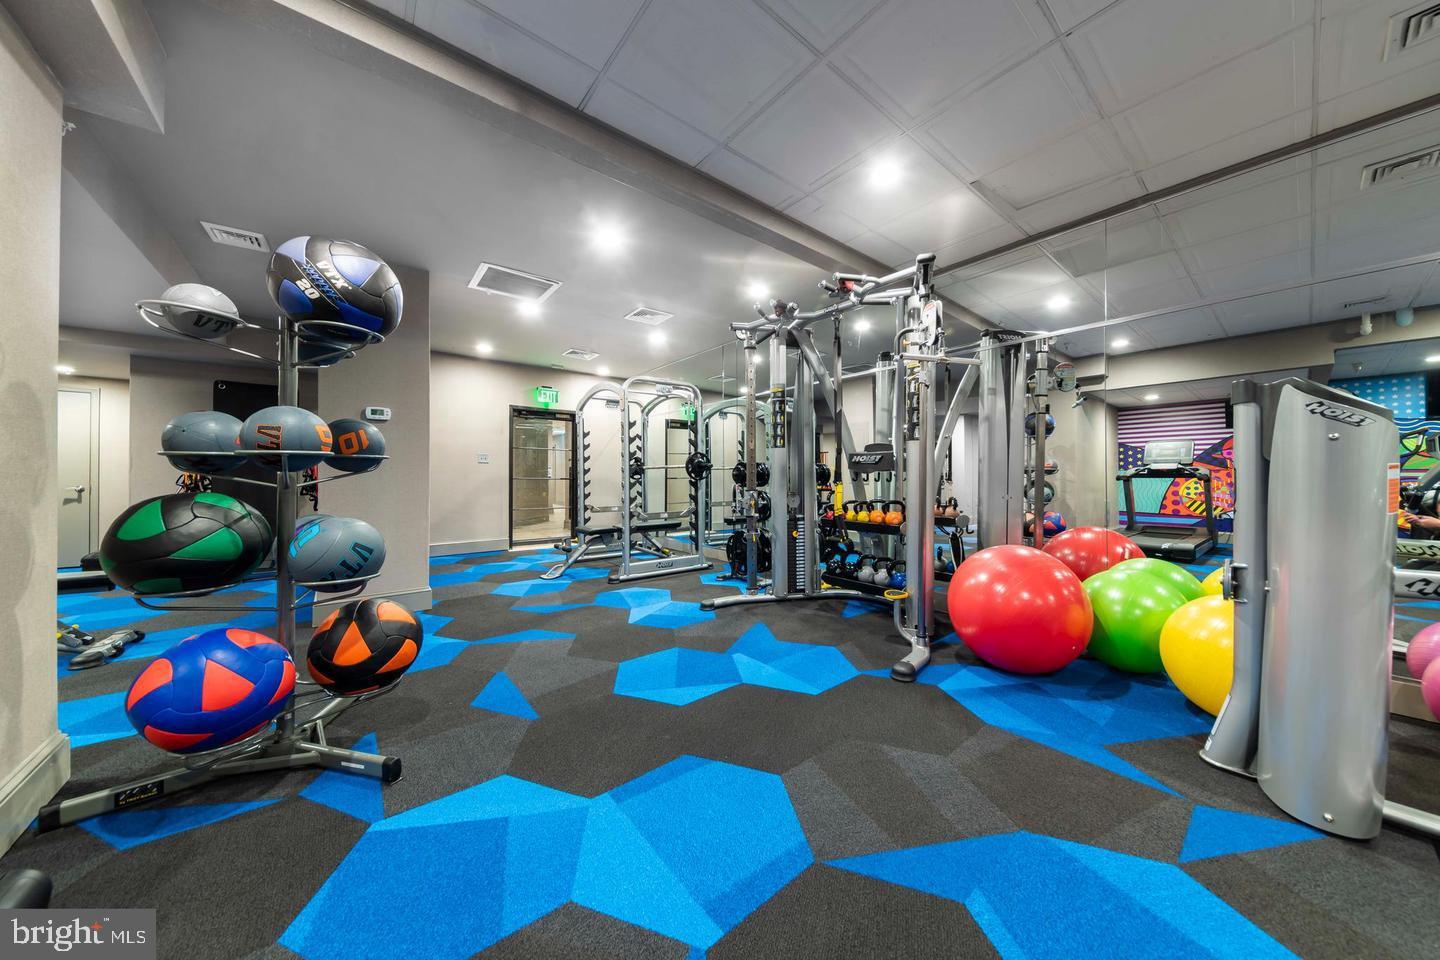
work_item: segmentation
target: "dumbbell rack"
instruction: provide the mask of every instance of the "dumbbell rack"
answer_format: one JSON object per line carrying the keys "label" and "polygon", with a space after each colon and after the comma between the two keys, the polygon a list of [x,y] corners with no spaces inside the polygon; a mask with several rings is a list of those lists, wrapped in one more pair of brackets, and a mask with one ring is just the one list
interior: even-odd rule
{"label": "dumbbell rack", "polygon": [[[391,783],[402,778],[401,758],[329,746],[324,726],[352,707],[395,690],[399,680],[378,690],[352,697],[334,695],[317,684],[297,678],[289,702],[273,722],[251,736],[213,750],[175,756],[182,766],[48,805],[39,811],[37,832],[44,832],[187,790],[224,777],[260,772],[317,767],[360,775]],[[276,640],[295,657],[297,610],[314,606],[316,589],[332,592],[326,602],[355,599],[376,575],[322,583],[294,581],[289,569],[289,557],[302,490],[315,484],[360,475],[349,473],[308,481],[290,467],[290,456],[315,456],[312,450],[238,450],[228,456],[279,458],[275,481],[229,478],[273,489],[276,496],[275,571],[211,589],[131,596],[143,607],[162,612],[255,612],[253,607],[218,604],[188,604],[183,600],[208,597],[220,590],[273,580],[275,585]],[[299,372],[351,358],[362,347],[383,342],[383,335],[337,321],[280,319],[274,331],[228,314],[236,328],[277,333],[278,353],[276,360],[187,333],[160,322],[166,307],[189,308],[187,303],[155,299],[137,302],[136,309],[143,321],[167,334],[207,344],[276,366],[279,405],[298,406]],[[336,349],[300,362],[297,351],[303,336]],[[164,451],[170,455],[217,456],[213,451]],[[355,454],[353,459],[389,459],[383,454]],[[351,338],[353,345],[325,339],[324,334]]]}

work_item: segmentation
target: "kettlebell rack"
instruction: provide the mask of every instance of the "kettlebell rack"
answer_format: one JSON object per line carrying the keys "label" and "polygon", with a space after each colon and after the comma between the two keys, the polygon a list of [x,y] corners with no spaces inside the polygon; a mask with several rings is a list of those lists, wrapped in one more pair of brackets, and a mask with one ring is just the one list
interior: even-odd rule
{"label": "kettlebell rack", "polygon": [[[260,772],[318,767],[394,782],[402,778],[401,758],[329,746],[325,726],[352,707],[394,691],[400,681],[358,696],[340,696],[298,676],[288,703],[272,723],[247,738],[208,751],[174,756],[181,766],[45,806],[38,815],[37,830],[45,832],[193,788],[224,777]],[[207,597],[219,591],[273,581],[275,585],[275,639],[295,658],[297,610],[319,603],[319,589],[337,595],[326,597],[325,603],[355,599],[378,573],[341,581],[298,582],[290,575],[289,558],[302,490],[317,483],[368,473],[346,473],[307,482],[290,465],[291,456],[315,457],[314,451],[278,450],[244,450],[227,456],[278,458],[275,481],[230,477],[276,491],[275,562],[273,571],[214,588],[132,596],[142,607],[163,612],[255,612],[253,607],[224,604],[166,603]],[[276,368],[279,405],[298,406],[299,371],[323,367],[355,356],[356,350],[385,341],[381,334],[337,321],[279,319],[273,331],[229,313],[226,317],[237,328],[276,333],[277,357],[273,359],[183,332],[161,322],[165,307],[192,309],[192,304],[151,298],[135,304],[141,320],[162,332],[269,363]],[[297,350],[302,339],[335,347],[301,362]],[[324,340],[323,333],[351,339],[351,345]],[[347,458],[384,460],[384,454],[354,454]],[[213,451],[188,451],[192,455],[217,456]],[[163,451],[170,455],[185,455],[187,451]]]}

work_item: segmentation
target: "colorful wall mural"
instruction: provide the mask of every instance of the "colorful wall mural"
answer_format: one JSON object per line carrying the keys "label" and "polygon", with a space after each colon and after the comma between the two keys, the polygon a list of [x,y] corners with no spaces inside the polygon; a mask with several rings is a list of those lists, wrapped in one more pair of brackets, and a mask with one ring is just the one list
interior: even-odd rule
{"label": "colorful wall mural", "polygon": [[1389,408],[1395,415],[1400,437],[1399,457],[1402,483],[1413,483],[1438,462],[1424,453],[1424,439],[1427,434],[1440,432],[1440,420],[1427,419],[1427,376],[1423,373],[1406,374],[1337,380],[1332,380],[1330,385],[1350,392],[1361,398]]}
{"label": "colorful wall mural", "polygon": [[[1233,431],[1227,424],[1227,400],[1217,400],[1187,404],[1119,409],[1117,416],[1118,465],[1123,471],[1141,466],[1144,444],[1161,440],[1188,440],[1194,443],[1196,465],[1209,470],[1213,484],[1212,500],[1218,530],[1230,531],[1234,505]],[[1203,482],[1195,479],[1140,478],[1133,481],[1137,517],[1145,522],[1193,525],[1203,522],[1204,500]],[[1121,519],[1125,520],[1123,491],[1117,482],[1116,499]]]}

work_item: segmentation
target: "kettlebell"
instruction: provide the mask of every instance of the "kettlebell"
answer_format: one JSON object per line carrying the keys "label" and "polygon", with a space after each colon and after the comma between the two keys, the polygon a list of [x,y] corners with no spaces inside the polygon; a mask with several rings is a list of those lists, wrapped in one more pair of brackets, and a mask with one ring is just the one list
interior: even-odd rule
{"label": "kettlebell", "polygon": [[851,552],[846,554],[843,562],[838,571],[842,576],[851,577],[855,576],[861,559],[858,553]]}
{"label": "kettlebell", "polygon": [[882,559],[877,561],[876,571],[872,581],[874,585],[881,588],[885,588],[890,586],[892,578],[891,570],[893,561],[886,559]]}
{"label": "kettlebell", "polygon": [[857,513],[855,507],[856,501],[847,501],[843,503],[844,509],[844,520],[852,522],[857,519]]}
{"label": "kettlebell", "polygon": [[897,560],[893,565],[893,571],[891,576],[890,585],[890,589],[904,589],[908,582],[906,574],[904,570],[905,562]]}
{"label": "kettlebell", "polygon": [[870,522],[870,509],[872,504],[866,502],[860,504],[860,509],[857,510],[854,520],[859,523],[865,523]]}
{"label": "kettlebell", "polygon": [[884,514],[884,522],[889,525],[893,526],[897,526],[903,523],[905,518],[904,509],[904,502],[898,500],[886,501],[886,506],[892,508],[887,510]]}
{"label": "kettlebell", "polygon": [[877,573],[874,563],[875,558],[870,555],[865,555],[862,559],[862,565],[855,575],[856,579],[866,583],[873,583]]}
{"label": "kettlebell", "polygon": [[944,511],[944,516],[948,519],[955,519],[958,515],[958,500],[954,497],[950,497]]}
{"label": "kettlebell", "polygon": [[933,518],[942,518],[944,515],[944,506],[940,497],[936,496],[933,511]]}
{"label": "kettlebell", "polygon": [[934,570],[937,575],[946,572],[944,554],[943,548],[937,547],[934,562]]}

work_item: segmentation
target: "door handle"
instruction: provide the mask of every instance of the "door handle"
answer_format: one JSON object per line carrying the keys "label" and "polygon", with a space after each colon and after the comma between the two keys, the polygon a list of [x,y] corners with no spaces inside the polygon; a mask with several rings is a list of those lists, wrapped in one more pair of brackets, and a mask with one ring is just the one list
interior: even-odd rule
{"label": "door handle", "polygon": [[86,485],[76,485],[69,488],[74,492],[79,493],[83,493],[86,489]]}

